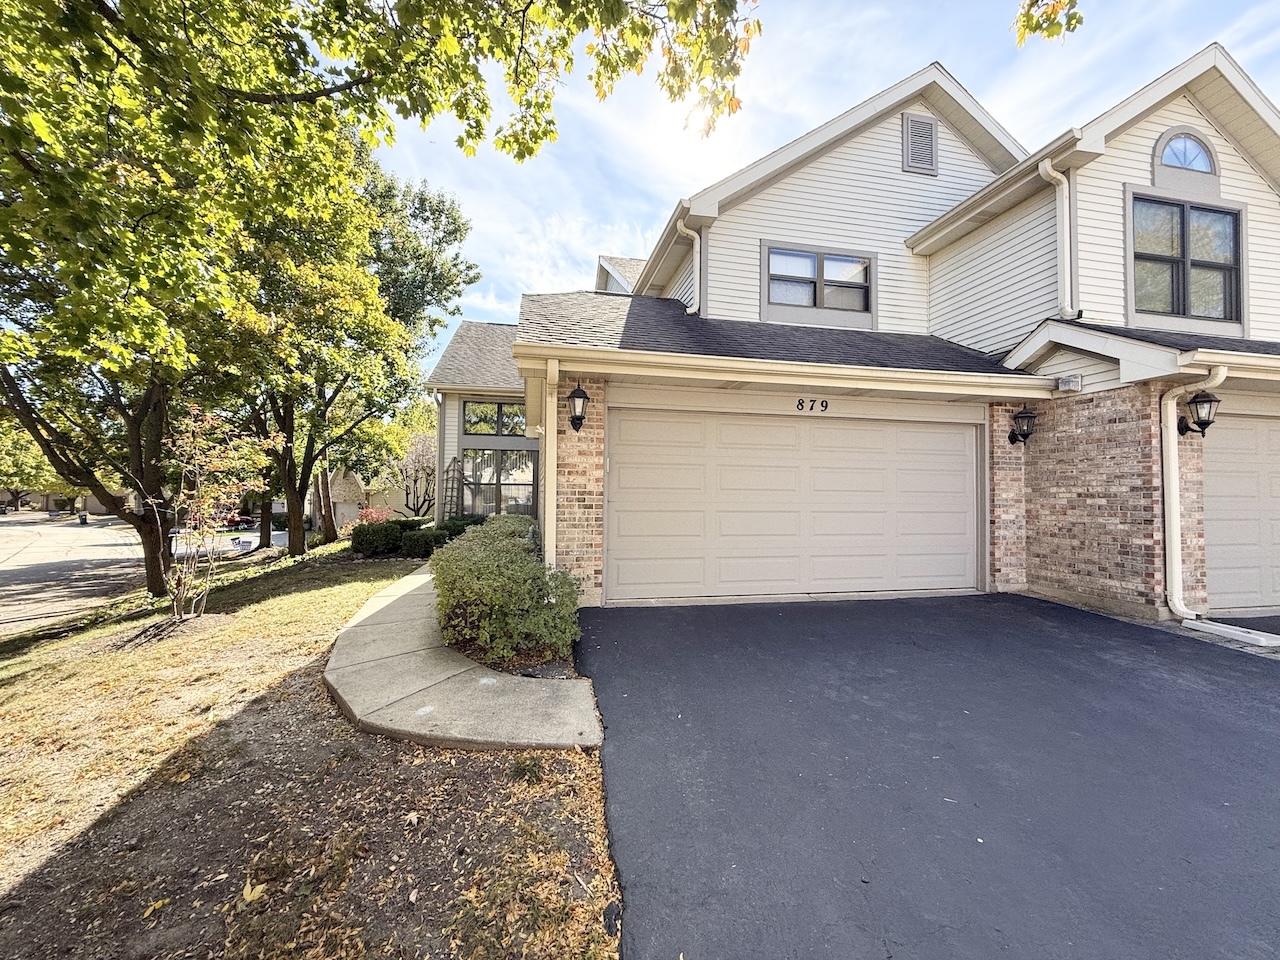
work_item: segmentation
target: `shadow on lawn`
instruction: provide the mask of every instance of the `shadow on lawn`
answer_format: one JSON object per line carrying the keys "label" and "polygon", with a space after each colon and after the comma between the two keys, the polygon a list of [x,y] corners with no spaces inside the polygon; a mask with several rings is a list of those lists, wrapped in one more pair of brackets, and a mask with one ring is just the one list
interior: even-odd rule
{"label": "shadow on lawn", "polygon": [[[29,958],[326,957],[452,955],[447,934],[457,899],[485,871],[504,871],[515,849],[524,863],[532,843],[536,853],[567,853],[567,875],[596,878],[590,842],[560,807],[555,781],[570,782],[580,771],[581,754],[542,754],[551,775],[544,794],[512,779],[511,753],[449,753],[357,733],[340,718],[322,686],[323,656],[290,676],[205,735],[190,741],[135,790],[0,897],[0,956]],[[584,896],[556,874],[562,897]],[[509,791],[518,788],[531,795],[514,802]]]}

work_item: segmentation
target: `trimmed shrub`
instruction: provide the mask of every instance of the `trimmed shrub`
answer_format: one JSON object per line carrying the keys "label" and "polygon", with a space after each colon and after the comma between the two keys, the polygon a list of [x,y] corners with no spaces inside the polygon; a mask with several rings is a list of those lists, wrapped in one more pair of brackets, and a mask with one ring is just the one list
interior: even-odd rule
{"label": "trimmed shrub", "polygon": [[577,609],[580,591],[579,581],[564,571],[548,569],[538,558],[527,535],[533,520],[527,517],[498,516],[471,530],[434,553],[430,561],[438,598],[438,614],[445,644],[474,643],[489,662],[509,661],[519,653],[546,660],[566,657],[579,636]]}
{"label": "trimmed shrub", "polygon": [[395,523],[403,532],[415,531],[421,529],[427,522],[428,518],[422,517],[398,518],[392,517],[389,522]]}
{"label": "trimmed shrub", "polygon": [[417,558],[430,558],[436,547],[436,531],[410,529],[403,532],[403,536],[401,548],[401,554],[406,557]]}
{"label": "trimmed shrub", "polygon": [[288,528],[288,514],[284,512],[273,512],[271,520],[271,526],[274,531],[286,531]]}
{"label": "trimmed shrub", "polygon": [[472,526],[483,524],[486,518],[476,515],[462,515],[444,520],[437,525],[437,529],[447,531],[450,537],[457,537],[461,535]]}
{"label": "trimmed shrub", "polygon": [[399,526],[393,523],[375,523],[373,524],[359,524],[353,529],[351,548],[353,552],[369,556],[393,554],[400,550],[403,534]]}

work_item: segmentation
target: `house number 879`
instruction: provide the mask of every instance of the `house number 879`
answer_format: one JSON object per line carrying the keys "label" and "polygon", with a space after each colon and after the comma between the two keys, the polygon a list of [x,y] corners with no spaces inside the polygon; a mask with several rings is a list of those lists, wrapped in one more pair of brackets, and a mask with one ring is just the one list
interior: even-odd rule
{"label": "house number 879", "polygon": [[797,400],[796,409],[802,412],[812,412],[814,411],[827,412],[828,408],[828,400],[804,399],[802,398]]}

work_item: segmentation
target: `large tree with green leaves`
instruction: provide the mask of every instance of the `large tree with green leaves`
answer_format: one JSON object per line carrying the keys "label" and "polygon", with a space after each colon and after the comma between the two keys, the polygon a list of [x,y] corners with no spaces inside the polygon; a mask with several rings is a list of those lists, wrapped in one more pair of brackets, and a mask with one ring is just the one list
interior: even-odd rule
{"label": "large tree with green leaves", "polygon": [[0,410],[0,492],[8,495],[6,499],[9,505],[17,509],[23,496],[34,493],[69,493],[72,489],[54,470],[38,446],[26,432]]}

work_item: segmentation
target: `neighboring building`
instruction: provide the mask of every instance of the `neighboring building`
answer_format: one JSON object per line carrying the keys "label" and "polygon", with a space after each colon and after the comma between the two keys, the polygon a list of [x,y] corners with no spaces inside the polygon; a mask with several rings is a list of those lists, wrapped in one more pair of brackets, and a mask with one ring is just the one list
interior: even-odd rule
{"label": "neighboring building", "polygon": [[[676,206],[646,262],[600,258],[595,291],[525,296],[509,349],[518,370],[498,369],[475,325],[464,325],[432,378],[443,397],[441,424],[455,423],[447,451],[466,462],[462,404],[524,397],[524,434],[541,438],[534,488],[546,557],[584,580],[584,603],[965,591],[1024,591],[1140,617],[1280,611],[1280,115],[1221,46],[1213,45],[1085,126],[1070,130],[1031,156],[937,63]],[[1202,390],[1222,397],[1219,418],[1204,436],[1177,430],[1189,396]],[[1013,415],[1026,404],[1037,417],[1028,443],[1010,443]],[[569,396],[579,386],[590,398],[579,430],[570,425]]]}

